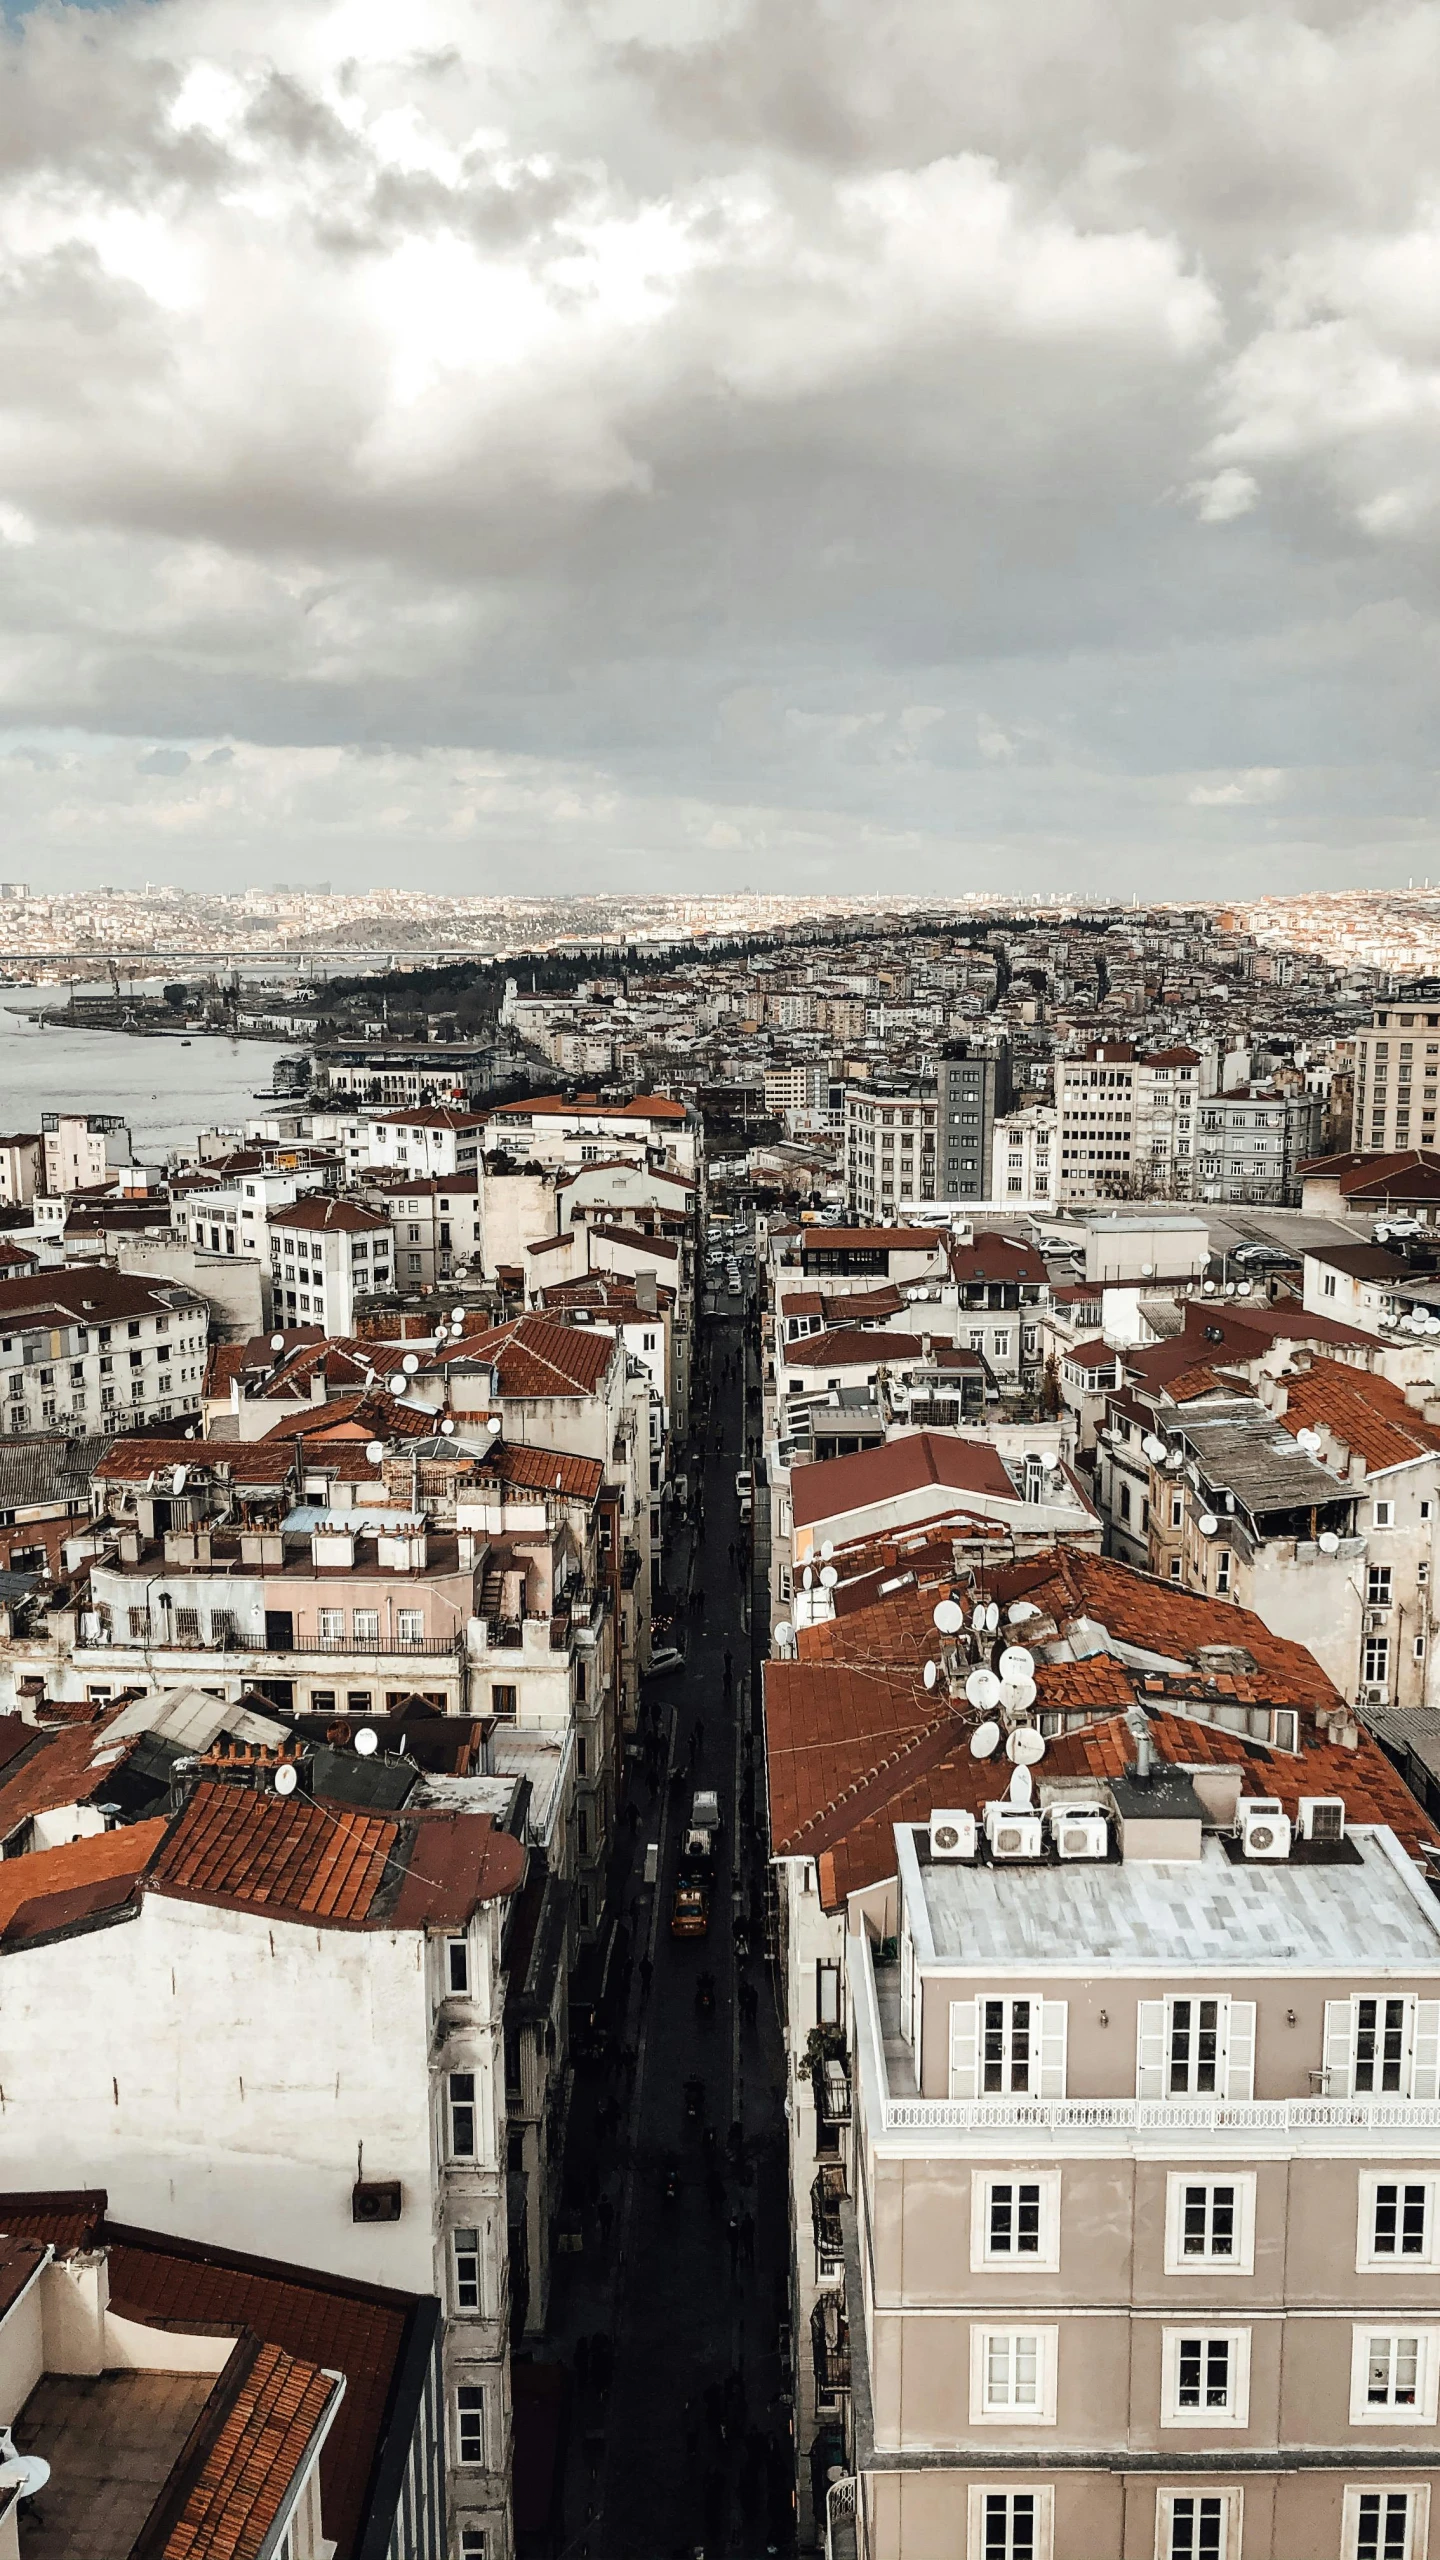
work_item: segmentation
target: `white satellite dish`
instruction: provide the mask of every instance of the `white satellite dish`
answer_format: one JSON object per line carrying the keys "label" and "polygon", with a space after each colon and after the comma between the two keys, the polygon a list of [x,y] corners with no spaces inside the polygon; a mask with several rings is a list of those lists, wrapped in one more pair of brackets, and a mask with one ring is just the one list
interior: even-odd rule
{"label": "white satellite dish", "polygon": [[1022,1715],[1032,1707],[1038,1694],[1035,1682],[1030,1678],[1007,1678],[1001,1682],[1000,1706],[1009,1715]]}
{"label": "white satellite dish", "polygon": [[972,1733],[969,1746],[972,1755],[978,1759],[985,1759],[993,1755],[999,1746],[1001,1738],[1001,1729],[997,1723],[988,1720],[979,1724]]}
{"label": "white satellite dish", "polygon": [[284,1348],[284,1333],[275,1333],[270,1339],[270,1348],[273,1353],[280,1353]]}
{"label": "white satellite dish", "polygon": [[1328,1555],[1333,1555],[1338,1552],[1340,1540],[1337,1534],[1332,1531],[1321,1532],[1317,1541],[1320,1550]]}
{"label": "white satellite dish", "polygon": [[1218,1516],[1207,1510],[1200,1515],[1198,1525],[1200,1529],[1207,1537],[1215,1534],[1219,1526]]}
{"label": "white satellite dish", "polygon": [[1216,1292],[1217,1284],[1213,1279],[1207,1278],[1202,1283],[1202,1290],[1204,1294],[1212,1294]]}
{"label": "white satellite dish", "polygon": [[1167,1468],[1174,1470],[1182,1469],[1185,1464],[1185,1456],[1183,1448],[1171,1448],[1167,1453],[1165,1461]]}
{"label": "white satellite dish", "polygon": [[1011,1604],[1006,1612],[1009,1625],[1022,1624],[1038,1614],[1036,1605],[1023,1599]]}
{"label": "white satellite dish", "polygon": [[1252,1284],[1248,1279],[1239,1281],[1236,1285],[1236,1295],[1242,1295],[1251,1294]]}
{"label": "white satellite dish", "polygon": [[972,1612],[972,1626],[977,1630],[983,1630],[987,1623],[987,1614],[986,1605],[982,1602],[976,1602]]}
{"label": "white satellite dish", "polygon": [[378,1465],[383,1459],[385,1453],[383,1444],[377,1440],[371,1440],[367,1445],[365,1454],[368,1462],[372,1465]]}
{"label": "white satellite dish", "polygon": [[934,1661],[927,1661],[923,1667],[923,1680],[926,1690],[933,1690],[937,1684],[938,1676],[938,1668]]}
{"label": "white satellite dish", "polygon": [[833,1564],[824,1564],[821,1568],[819,1579],[822,1587],[828,1590],[834,1588],[838,1582],[838,1572]]}
{"label": "white satellite dish", "polygon": [[502,1428],[502,1417],[492,1416],[487,1418],[486,1429],[493,1435],[498,1435]]}
{"label": "white satellite dish", "polygon": [[945,1599],[937,1603],[932,1613],[933,1622],[937,1630],[946,1635],[957,1634],[963,1626],[963,1611],[953,1600]]}
{"label": "white satellite dish", "polygon": [[987,1606],[985,1623],[988,1630],[993,1633],[997,1630],[1000,1624],[1000,1612],[998,1604],[992,1602]]}
{"label": "white satellite dish", "polygon": [[1029,1806],[1033,1801],[1033,1784],[1027,1767],[1022,1765],[1015,1768],[1008,1790],[1008,1801],[1017,1806]]}
{"label": "white satellite dish", "polygon": [[808,1591],[813,1587],[814,1575],[811,1567],[807,1564],[802,1571],[802,1587]]}
{"label": "white satellite dish", "polygon": [[1005,1745],[1006,1756],[1017,1768],[1026,1770],[1043,1758],[1046,1746],[1044,1736],[1032,1725],[1021,1725],[1010,1734]]}
{"label": "white satellite dish", "polygon": [[378,1748],[378,1737],[373,1728],[363,1727],[355,1735],[353,1748],[359,1756],[366,1757],[373,1756]]}
{"label": "white satellite dish", "polygon": [[412,1376],[418,1371],[419,1363],[418,1356],[412,1352],[404,1355],[401,1365],[403,1373],[408,1376]]}
{"label": "white satellite dish", "polygon": [[446,1417],[441,1420],[439,1428],[442,1435],[449,1436],[454,1434],[456,1427],[453,1419]]}
{"label": "white satellite dish", "polygon": [[834,1540],[827,1539],[822,1544],[820,1552],[823,1561],[827,1561],[834,1555]]}
{"label": "white satellite dish", "polygon": [[965,1692],[968,1702],[983,1714],[987,1714],[999,1703],[1001,1684],[992,1671],[982,1666],[970,1672],[965,1682]]}
{"label": "white satellite dish", "polygon": [[1301,1429],[1296,1436],[1300,1446],[1308,1451],[1319,1451],[1323,1445],[1322,1435],[1311,1428],[1306,1427]]}
{"label": "white satellite dish", "polygon": [[1153,1433],[1146,1436],[1142,1444],[1144,1453],[1153,1463],[1161,1463],[1166,1455],[1165,1443]]}
{"label": "white satellite dish", "polygon": [[275,1794],[286,1798],[296,1792],[298,1781],[296,1769],[292,1763],[281,1763],[275,1770],[273,1784]]}
{"label": "white satellite dish", "polygon": [[1029,1649],[1021,1645],[1009,1645],[1001,1653],[998,1668],[1002,1680],[1009,1679],[1017,1680],[1030,1677],[1034,1669],[1034,1658]]}

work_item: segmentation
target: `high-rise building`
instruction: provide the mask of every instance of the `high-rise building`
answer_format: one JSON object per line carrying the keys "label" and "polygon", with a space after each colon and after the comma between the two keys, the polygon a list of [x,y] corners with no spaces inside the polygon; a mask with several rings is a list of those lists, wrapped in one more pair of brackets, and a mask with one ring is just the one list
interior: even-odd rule
{"label": "high-rise building", "polygon": [[1440,981],[1425,980],[1376,1008],[1373,1024],[1356,1032],[1352,1147],[1358,1153],[1388,1153],[1436,1145],[1437,1086],[1440,1082]]}

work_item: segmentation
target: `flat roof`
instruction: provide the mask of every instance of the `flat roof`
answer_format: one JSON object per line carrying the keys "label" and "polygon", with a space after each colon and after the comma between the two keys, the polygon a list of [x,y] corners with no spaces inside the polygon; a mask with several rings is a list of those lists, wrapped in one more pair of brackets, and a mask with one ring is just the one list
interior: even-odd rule
{"label": "flat roof", "polygon": [[1389,1830],[1359,1826],[1348,1831],[1364,1867],[1232,1862],[1216,1834],[1204,1836],[1200,1861],[1127,1859],[1108,1863],[978,1865],[922,1862],[915,1843],[927,1834],[899,1825],[895,1837],[907,1903],[927,1918],[934,1960],[970,1971],[994,1964],[1070,1974],[1108,1963],[1139,1972],[1245,1969],[1270,1974],[1287,1964],[1369,1973],[1440,1969],[1440,1908]]}

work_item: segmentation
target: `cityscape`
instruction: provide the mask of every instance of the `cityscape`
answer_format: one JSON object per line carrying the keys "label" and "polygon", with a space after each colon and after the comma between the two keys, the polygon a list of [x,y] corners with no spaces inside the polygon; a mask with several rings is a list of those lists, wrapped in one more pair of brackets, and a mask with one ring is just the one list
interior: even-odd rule
{"label": "cityscape", "polygon": [[0,67],[0,2560],[1440,2560],[1440,473],[1436,466],[1438,0],[1207,0],[1120,11],[1079,0],[410,0],[2,0]]}

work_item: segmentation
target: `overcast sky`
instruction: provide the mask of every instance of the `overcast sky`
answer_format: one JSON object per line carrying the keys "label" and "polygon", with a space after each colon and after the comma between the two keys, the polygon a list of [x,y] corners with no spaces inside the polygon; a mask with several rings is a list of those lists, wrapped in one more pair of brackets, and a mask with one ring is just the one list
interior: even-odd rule
{"label": "overcast sky", "polygon": [[42,5],[0,26],[0,868],[55,884],[300,880],[451,887],[1086,888],[1223,895],[1440,876],[1435,837],[1440,398],[1440,16],[1434,6],[1168,7],[1146,0],[414,0],[153,0],[101,10]]}

